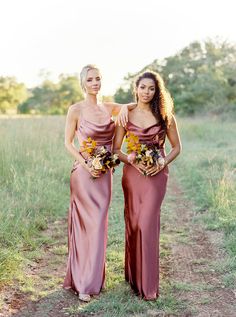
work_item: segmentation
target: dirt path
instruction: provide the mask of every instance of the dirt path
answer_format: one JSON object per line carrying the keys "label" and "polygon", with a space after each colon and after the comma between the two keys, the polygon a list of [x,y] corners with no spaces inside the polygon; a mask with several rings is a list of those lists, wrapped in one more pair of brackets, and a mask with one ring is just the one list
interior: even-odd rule
{"label": "dirt path", "polygon": [[169,189],[170,191],[173,205],[173,217],[164,230],[168,233],[172,233],[172,241],[171,245],[172,253],[171,280],[174,286],[176,297],[187,303],[187,309],[181,313],[181,317],[193,316],[204,317],[236,317],[236,284],[234,289],[226,288],[224,281],[224,274],[219,269],[226,260],[227,256],[220,247],[222,241],[222,237],[220,233],[205,230],[197,221],[197,214],[194,214],[194,206],[188,201],[184,199],[184,195],[179,186],[174,182],[172,182]]}
{"label": "dirt path", "polygon": [[[185,198],[178,185],[172,181],[169,186],[168,197],[172,197],[168,202],[168,209],[171,211],[167,217],[168,221],[162,221],[162,232],[169,237],[171,244],[171,255],[161,265],[169,268],[167,273],[171,282],[176,297],[183,302],[185,307],[178,316],[183,317],[197,316],[202,317],[236,317],[236,291],[225,287],[222,281],[224,277],[214,269],[214,263],[224,261],[224,255],[217,245],[221,239],[221,235],[207,232],[199,225],[191,221],[194,216],[193,207]],[[0,317],[14,316],[19,317],[64,317],[69,315],[65,308],[79,304],[78,297],[71,293],[61,288],[65,272],[66,260],[66,219],[52,223],[43,234],[57,243],[45,245],[36,260],[29,262],[27,268],[27,280],[22,285],[18,281],[11,285],[0,290],[0,297],[4,303],[0,313]],[[139,316],[171,316],[167,314],[160,315],[153,310]],[[89,316],[81,314],[75,316]]]}

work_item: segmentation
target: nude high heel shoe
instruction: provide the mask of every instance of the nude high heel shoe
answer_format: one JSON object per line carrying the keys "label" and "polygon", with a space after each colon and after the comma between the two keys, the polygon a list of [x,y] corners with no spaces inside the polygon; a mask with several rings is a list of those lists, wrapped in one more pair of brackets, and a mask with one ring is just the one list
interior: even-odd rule
{"label": "nude high heel shoe", "polygon": [[92,299],[91,298],[89,294],[84,294],[80,293],[79,296],[79,298],[81,301],[88,302]]}

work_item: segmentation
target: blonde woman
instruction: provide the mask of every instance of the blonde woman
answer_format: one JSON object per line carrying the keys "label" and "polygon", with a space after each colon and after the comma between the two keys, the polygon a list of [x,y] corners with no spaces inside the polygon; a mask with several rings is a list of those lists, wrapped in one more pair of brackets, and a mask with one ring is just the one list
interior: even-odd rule
{"label": "blonde woman", "polygon": [[[71,288],[79,295],[79,299],[86,302],[90,301],[91,295],[95,295],[99,294],[104,285],[105,271],[105,255],[107,236],[107,229],[108,209],[111,197],[112,175],[111,169],[106,174],[102,174],[88,163],[87,157],[83,151],[83,142],[89,137],[95,140],[98,147],[105,146],[111,151],[115,127],[115,123],[112,119],[112,115],[118,115],[122,106],[114,103],[98,103],[97,96],[101,87],[101,75],[99,69],[93,65],[87,65],[82,70],[80,75],[81,85],[85,93],[85,99],[82,101],[73,105],[69,108],[66,120],[65,133],[65,145],[70,154],[76,159],[71,173],[70,186],[71,191],[70,204],[68,219],[68,243],[69,253],[66,277],[63,284],[64,288]],[[121,112],[120,119],[124,124],[127,117],[128,108],[132,109],[136,105],[124,105]],[[79,149],[75,147],[74,142],[76,136],[80,145]]]}

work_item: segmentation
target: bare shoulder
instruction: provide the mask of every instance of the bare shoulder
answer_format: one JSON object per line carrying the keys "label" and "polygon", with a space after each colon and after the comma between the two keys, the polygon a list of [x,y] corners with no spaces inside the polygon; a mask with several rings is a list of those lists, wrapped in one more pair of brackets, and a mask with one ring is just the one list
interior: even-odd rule
{"label": "bare shoulder", "polygon": [[108,101],[110,102],[106,101],[108,102],[103,102],[103,105],[107,107],[112,107],[116,104],[114,102]]}
{"label": "bare shoulder", "polygon": [[71,118],[76,119],[78,119],[80,115],[81,111],[81,109],[83,106],[83,101],[76,103],[72,105],[68,108],[68,114]]}
{"label": "bare shoulder", "polygon": [[115,103],[111,102],[103,102],[103,104],[106,109],[109,113],[111,116],[114,107],[115,105]]}
{"label": "bare shoulder", "polygon": [[115,104],[114,102],[103,102],[103,105],[107,108],[113,108]]}
{"label": "bare shoulder", "polygon": [[128,113],[128,119],[129,119],[133,120],[131,119],[136,116],[137,112],[137,108],[136,107],[134,108],[129,110]]}

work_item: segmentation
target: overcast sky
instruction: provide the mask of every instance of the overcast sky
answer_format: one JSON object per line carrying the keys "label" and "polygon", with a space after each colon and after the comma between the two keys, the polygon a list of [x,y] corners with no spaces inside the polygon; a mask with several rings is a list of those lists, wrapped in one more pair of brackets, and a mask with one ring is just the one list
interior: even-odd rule
{"label": "overcast sky", "polygon": [[136,72],[155,59],[160,59],[174,54],[192,41],[218,37],[236,43],[236,0],[200,0],[196,1],[186,0],[116,0],[4,0],[0,0],[0,76],[15,76],[19,81],[23,81],[29,88],[43,81],[39,76],[41,70],[47,70],[51,75],[51,80],[55,80],[60,73],[70,74],[79,73],[80,69],[87,63],[94,63],[101,69],[103,78],[102,94],[113,94],[122,81],[123,77],[129,72]]}

